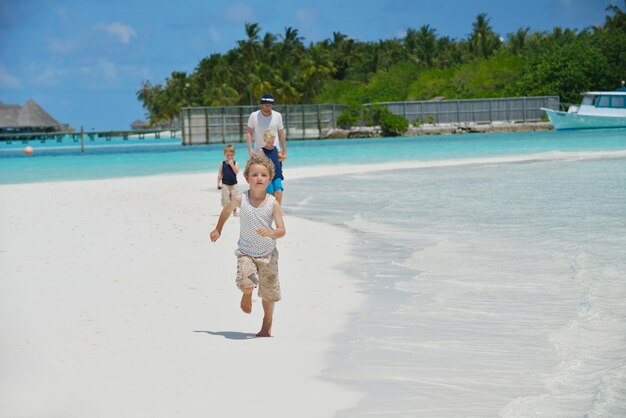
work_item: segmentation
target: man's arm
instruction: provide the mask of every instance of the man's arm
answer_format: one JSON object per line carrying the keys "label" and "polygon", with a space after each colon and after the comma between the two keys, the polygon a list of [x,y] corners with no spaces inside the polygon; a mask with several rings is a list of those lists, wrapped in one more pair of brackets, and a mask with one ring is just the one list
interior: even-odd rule
{"label": "man's arm", "polygon": [[284,131],[284,129],[279,129],[278,132],[279,139],[281,146],[282,152],[284,153],[284,157],[286,160],[287,154],[286,139],[286,135]]}
{"label": "man's arm", "polygon": [[249,127],[248,128],[246,137],[248,148],[249,156],[252,156],[254,151],[253,152],[252,139],[253,129]]}

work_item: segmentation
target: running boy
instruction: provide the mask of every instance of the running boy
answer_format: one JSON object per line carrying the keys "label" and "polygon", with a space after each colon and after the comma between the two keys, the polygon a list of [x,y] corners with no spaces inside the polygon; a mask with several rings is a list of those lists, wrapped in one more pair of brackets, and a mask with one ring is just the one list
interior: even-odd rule
{"label": "running boy", "polygon": [[[252,312],[252,293],[254,288],[259,287],[258,293],[262,300],[264,315],[261,330],[256,335],[260,337],[271,337],[274,303],[281,299],[280,286],[278,274],[278,252],[276,248],[276,239],[283,237],[286,232],[281,208],[274,196],[267,193],[267,187],[274,174],[274,164],[262,154],[251,155],[244,170],[244,177],[249,185],[249,190],[237,196],[222,210],[215,228],[209,235],[213,243],[220,237],[222,229],[229,216],[236,208],[240,207],[240,236],[235,254],[237,258],[237,269],[236,284],[242,292],[240,307],[246,313]],[[276,227],[272,230],[272,222]]]}
{"label": "running boy", "polygon": [[[234,160],[235,154],[235,146],[229,144],[225,146],[224,151],[225,160],[220,164],[218,172],[217,185],[218,190],[221,189],[221,201],[222,207],[226,207],[238,193],[237,176],[239,169],[238,163]],[[236,207],[233,212],[233,216],[237,216]]]}
{"label": "running boy", "polygon": [[269,129],[264,132],[263,137],[265,144],[262,148],[262,150],[266,157],[273,162],[275,169],[275,173],[267,188],[267,192],[274,195],[279,204],[282,204],[282,196],[284,188],[283,189],[282,181],[284,177],[282,173],[282,153],[274,146],[275,138],[275,133]]}

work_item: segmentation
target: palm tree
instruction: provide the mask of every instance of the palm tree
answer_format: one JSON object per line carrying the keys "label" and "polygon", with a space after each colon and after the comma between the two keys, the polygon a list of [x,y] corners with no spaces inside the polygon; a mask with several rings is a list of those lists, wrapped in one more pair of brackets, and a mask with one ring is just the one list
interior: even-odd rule
{"label": "palm tree", "polygon": [[149,109],[149,104],[151,100],[153,85],[148,81],[142,81],[141,87],[136,93],[137,99],[143,103],[144,108]]}
{"label": "palm tree", "polygon": [[[260,26],[256,23],[251,23],[245,22],[245,30],[247,39],[238,41],[240,55],[242,68],[244,70],[244,74],[248,74],[252,73],[255,65],[259,57],[260,45],[260,41],[259,34],[261,30]],[[246,83],[246,91],[248,98],[250,104],[254,104],[255,100],[254,101],[253,87],[250,83]]]}
{"label": "palm tree", "polygon": [[447,68],[464,62],[466,58],[466,40],[456,41],[453,40],[449,37],[446,36],[438,38],[436,47],[437,53],[435,64],[441,68]]}
{"label": "palm tree", "polygon": [[388,69],[398,62],[403,60],[406,55],[406,50],[401,42],[396,39],[392,39],[390,40],[379,40],[378,44],[373,44],[373,52],[374,50],[372,65],[373,63],[373,72],[375,72]]}
{"label": "palm tree", "polygon": [[260,52],[260,60],[269,64],[270,65],[279,65],[280,63],[281,55],[276,44],[277,36],[268,32],[264,36],[261,43]]}
{"label": "palm tree", "polygon": [[530,30],[527,26],[526,28],[519,28],[515,33],[511,33],[507,35],[507,41],[508,47],[513,54],[517,54],[524,50],[526,46],[526,43]]}
{"label": "palm tree", "polygon": [[157,98],[161,90],[161,85],[153,85],[148,81],[143,81],[140,89],[136,93],[137,99],[141,101],[143,105],[147,112],[146,115],[151,121],[155,121],[159,116],[159,108]]}
{"label": "palm tree", "polygon": [[245,57],[251,59],[255,59],[258,52],[260,41],[259,34],[261,30],[260,26],[256,23],[252,23],[245,22],[245,30],[247,39],[238,41],[238,44],[244,53]]}
{"label": "palm tree", "polygon": [[212,87],[211,89],[204,93],[204,101],[210,106],[230,106],[235,105],[239,102],[240,94],[236,90],[229,85],[225,83],[221,83]]}
{"label": "palm tree", "polygon": [[314,96],[320,92],[325,83],[331,80],[336,70],[333,64],[329,51],[321,44],[315,44],[310,47],[302,62],[303,99],[304,103],[309,103],[313,101]]}
{"label": "palm tree", "polygon": [[265,93],[272,91],[273,87],[271,81],[275,77],[276,69],[263,62],[257,62],[252,73],[248,74],[250,80],[250,84],[252,97],[260,98]]}
{"label": "palm tree", "polygon": [[278,35],[282,39],[281,46],[281,52],[284,57],[289,57],[294,59],[298,59],[301,57],[304,50],[304,46],[302,42],[303,38],[298,36],[298,30],[291,27],[285,27],[285,35]]}
{"label": "palm tree", "polygon": [[280,67],[280,71],[275,73],[271,82],[273,87],[274,96],[282,103],[287,104],[294,104],[301,103],[302,91],[300,79],[293,75],[302,73],[299,71],[295,71],[292,67],[285,65]]}
{"label": "palm tree", "polygon": [[166,78],[166,86],[165,90],[163,114],[170,122],[178,118],[181,107],[189,106],[191,103],[189,99],[188,92],[189,87],[191,86],[190,81],[185,72],[179,72],[173,71],[170,78]]}
{"label": "palm tree", "polygon": [[356,63],[360,63],[362,59],[361,53],[355,40],[339,32],[333,32],[333,39],[324,41],[323,43],[324,47],[328,49],[333,65],[336,70],[334,76],[335,79],[340,80],[344,79],[348,70],[353,67]]}
{"label": "palm tree", "polygon": [[470,52],[479,57],[487,57],[493,54],[501,45],[501,40],[492,29],[489,23],[490,19],[488,19],[486,14],[482,13],[477,16],[476,21],[472,24],[473,30],[472,34],[470,35],[469,42]]}
{"label": "palm tree", "polygon": [[407,30],[407,33],[405,37],[405,45],[409,53],[413,54],[417,60],[428,67],[432,66],[436,56],[437,41],[436,34],[436,30],[427,25],[423,25],[418,32],[417,30],[411,28]]}
{"label": "palm tree", "polygon": [[[606,16],[604,25],[605,29],[616,29],[626,31],[626,12],[622,10],[616,5],[609,5],[605,10],[613,13],[613,16]],[[624,2],[626,10],[626,0]]]}

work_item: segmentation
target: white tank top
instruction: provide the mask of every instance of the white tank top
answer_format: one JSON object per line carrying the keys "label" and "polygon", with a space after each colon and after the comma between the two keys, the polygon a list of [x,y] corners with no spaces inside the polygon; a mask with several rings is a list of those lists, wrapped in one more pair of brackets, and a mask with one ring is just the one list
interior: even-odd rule
{"label": "white tank top", "polygon": [[269,237],[262,237],[255,231],[261,226],[272,230],[273,216],[273,207],[275,200],[274,196],[268,194],[268,199],[262,207],[256,208],[249,203],[248,190],[242,194],[242,200],[240,210],[240,237],[238,243],[238,249],[243,253],[252,257],[259,257],[264,256],[273,251],[276,246],[276,239]]}

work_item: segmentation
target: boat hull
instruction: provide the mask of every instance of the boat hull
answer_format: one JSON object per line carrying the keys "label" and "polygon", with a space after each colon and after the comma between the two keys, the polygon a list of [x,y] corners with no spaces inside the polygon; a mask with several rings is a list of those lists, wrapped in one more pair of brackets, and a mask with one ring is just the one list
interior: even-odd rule
{"label": "boat hull", "polygon": [[590,129],[615,128],[626,128],[626,116],[609,116],[587,115],[583,115],[576,113],[571,113],[544,108],[540,109],[545,111],[552,124],[556,130]]}

